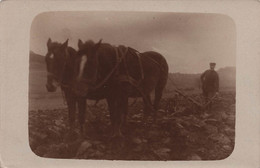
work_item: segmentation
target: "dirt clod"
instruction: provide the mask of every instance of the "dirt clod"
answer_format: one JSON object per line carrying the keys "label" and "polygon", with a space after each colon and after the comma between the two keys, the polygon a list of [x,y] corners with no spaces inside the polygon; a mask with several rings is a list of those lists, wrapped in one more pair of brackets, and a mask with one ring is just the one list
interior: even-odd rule
{"label": "dirt clod", "polygon": [[[157,113],[156,123],[150,115],[144,123],[143,116],[143,102],[138,100],[135,104],[129,107],[128,117],[126,126],[122,130],[124,137],[120,139],[115,139],[111,138],[112,129],[109,119],[109,113],[103,104],[95,106],[88,106],[87,110],[89,113],[86,118],[86,128],[85,137],[80,136],[78,123],[73,129],[69,129],[68,120],[68,112],[67,108],[42,110],[31,110],[29,113],[29,134],[30,146],[34,153],[41,157],[54,158],[94,159],[121,160],[216,160],[225,158],[229,156],[233,150],[235,141],[235,104],[234,100],[235,96],[235,92],[220,93],[224,100],[215,102],[213,104],[211,112],[201,111],[185,99],[182,98],[178,108],[167,105],[170,100],[166,98],[162,99],[160,109]],[[192,97],[199,100],[199,96],[195,93]]]}

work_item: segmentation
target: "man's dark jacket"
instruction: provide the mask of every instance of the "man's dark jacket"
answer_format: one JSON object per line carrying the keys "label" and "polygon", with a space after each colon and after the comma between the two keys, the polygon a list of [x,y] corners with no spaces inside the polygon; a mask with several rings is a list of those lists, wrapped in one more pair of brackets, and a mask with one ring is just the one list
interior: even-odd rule
{"label": "man's dark jacket", "polygon": [[219,77],[216,71],[214,70],[206,70],[201,76],[202,88],[204,93],[214,92],[218,92],[219,90]]}

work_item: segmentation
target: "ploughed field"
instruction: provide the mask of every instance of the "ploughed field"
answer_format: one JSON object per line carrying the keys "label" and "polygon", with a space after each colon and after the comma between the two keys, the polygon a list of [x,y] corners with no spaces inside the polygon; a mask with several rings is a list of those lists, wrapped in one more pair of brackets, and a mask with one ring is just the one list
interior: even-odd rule
{"label": "ploughed field", "polygon": [[[74,131],[69,131],[68,122],[68,111],[66,107],[52,108],[42,108],[42,110],[35,110],[31,109],[29,112],[29,135],[30,147],[35,154],[42,157],[51,158],[91,159],[126,160],[217,160],[226,158],[232,153],[235,142],[235,91],[226,91],[220,93],[220,98],[215,101],[211,113],[206,113],[182,97],[165,96],[161,102],[161,108],[157,114],[157,123],[153,122],[152,118],[148,118],[144,124],[143,119],[143,102],[139,100],[135,104],[129,103],[129,110],[127,124],[123,130],[124,138],[120,140],[111,139],[111,128],[109,114],[106,103],[101,102],[96,105],[88,105],[86,116],[86,137],[82,138],[79,134],[78,128]],[[190,96],[198,101],[202,101],[200,94],[196,93]],[[176,109],[176,102],[178,105]]]}

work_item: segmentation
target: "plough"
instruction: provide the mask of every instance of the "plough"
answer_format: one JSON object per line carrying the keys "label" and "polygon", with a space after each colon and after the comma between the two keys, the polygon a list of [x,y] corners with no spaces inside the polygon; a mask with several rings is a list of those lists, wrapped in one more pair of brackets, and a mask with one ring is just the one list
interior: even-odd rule
{"label": "plough", "polygon": [[217,94],[214,95],[207,103],[203,104],[202,104],[190,97],[184,94],[184,93],[177,89],[174,90],[181,95],[194,104],[200,108],[204,109],[209,106],[212,102],[218,98],[219,98]]}

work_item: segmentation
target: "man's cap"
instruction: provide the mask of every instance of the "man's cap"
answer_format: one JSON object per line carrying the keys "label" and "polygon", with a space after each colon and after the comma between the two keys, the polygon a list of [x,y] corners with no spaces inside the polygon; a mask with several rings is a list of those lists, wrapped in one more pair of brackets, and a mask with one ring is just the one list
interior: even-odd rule
{"label": "man's cap", "polygon": [[217,64],[212,62],[211,61],[210,65],[215,66]]}

